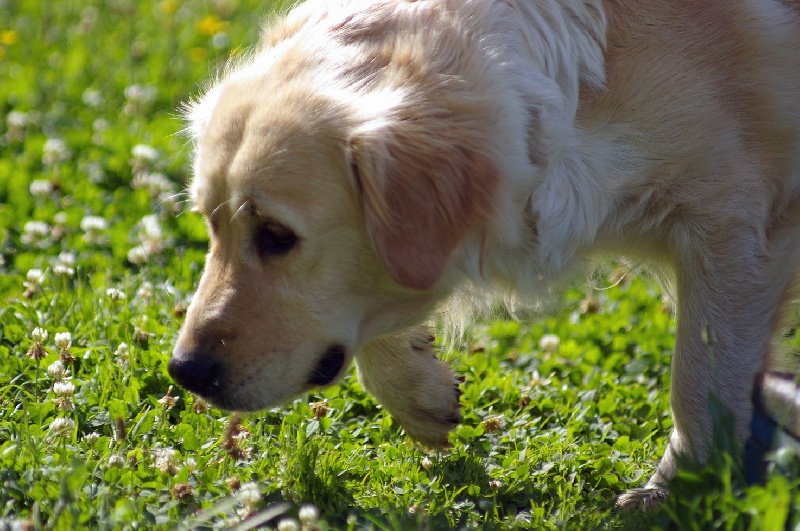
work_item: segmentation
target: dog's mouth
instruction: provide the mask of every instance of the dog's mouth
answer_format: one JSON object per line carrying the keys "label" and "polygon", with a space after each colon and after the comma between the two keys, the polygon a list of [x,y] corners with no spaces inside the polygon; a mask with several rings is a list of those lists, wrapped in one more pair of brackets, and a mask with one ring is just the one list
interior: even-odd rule
{"label": "dog's mouth", "polygon": [[344,365],[346,350],[344,346],[340,345],[333,345],[327,349],[315,367],[308,379],[309,384],[315,386],[323,386],[329,384],[335,380]]}

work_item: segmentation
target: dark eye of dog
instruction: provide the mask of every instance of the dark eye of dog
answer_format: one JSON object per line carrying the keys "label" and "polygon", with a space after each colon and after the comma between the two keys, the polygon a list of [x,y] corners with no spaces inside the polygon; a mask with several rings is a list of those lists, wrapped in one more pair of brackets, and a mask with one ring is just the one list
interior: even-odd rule
{"label": "dark eye of dog", "polygon": [[299,238],[291,229],[279,223],[273,221],[269,221],[260,225],[256,230],[254,238],[254,243],[256,250],[261,257],[276,256],[284,255],[297,245]]}

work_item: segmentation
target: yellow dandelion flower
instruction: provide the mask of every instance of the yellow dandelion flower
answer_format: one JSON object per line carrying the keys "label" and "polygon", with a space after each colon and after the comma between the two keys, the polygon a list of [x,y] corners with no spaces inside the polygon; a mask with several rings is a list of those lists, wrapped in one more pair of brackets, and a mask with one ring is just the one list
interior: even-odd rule
{"label": "yellow dandelion flower", "polygon": [[212,36],[227,29],[230,24],[226,21],[220,20],[218,16],[214,14],[202,18],[197,25],[198,32],[203,35],[208,36]]}
{"label": "yellow dandelion flower", "polygon": [[189,57],[192,62],[198,63],[206,61],[207,53],[205,49],[197,47],[190,49]]}
{"label": "yellow dandelion flower", "polygon": [[179,6],[179,2],[176,0],[162,0],[159,5],[159,8],[162,13],[166,15],[171,15],[177,12]]}
{"label": "yellow dandelion flower", "polygon": [[18,33],[14,30],[6,30],[4,31],[0,31],[0,44],[7,46],[11,46],[17,42],[19,37]]}

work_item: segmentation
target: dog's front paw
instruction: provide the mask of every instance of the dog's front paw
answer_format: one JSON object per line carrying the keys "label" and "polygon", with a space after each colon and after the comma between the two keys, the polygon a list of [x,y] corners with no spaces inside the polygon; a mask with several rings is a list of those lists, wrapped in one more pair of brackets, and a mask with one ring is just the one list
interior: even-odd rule
{"label": "dog's front paw", "polygon": [[421,326],[396,334],[374,340],[366,344],[355,357],[361,385],[376,398],[394,417],[410,437],[427,446],[434,447],[449,447],[448,434],[460,420],[460,385],[464,377],[457,377],[446,364],[436,358],[432,343],[433,339],[427,328]]}
{"label": "dog's front paw", "polygon": [[665,502],[668,497],[668,493],[665,489],[657,487],[646,487],[642,488],[629,489],[618,497],[616,501],[616,506],[624,510],[640,510],[644,512],[659,508]]}

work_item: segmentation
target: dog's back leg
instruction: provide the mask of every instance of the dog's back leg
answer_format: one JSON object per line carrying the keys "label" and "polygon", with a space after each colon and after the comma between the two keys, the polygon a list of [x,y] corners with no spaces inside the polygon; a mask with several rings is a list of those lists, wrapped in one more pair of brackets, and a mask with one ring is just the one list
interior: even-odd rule
{"label": "dog's back leg", "polygon": [[768,232],[744,225],[731,226],[722,234],[715,234],[686,246],[683,253],[677,253],[678,325],[675,354],[672,366],[671,395],[674,429],[664,456],[644,489],[633,489],[620,496],[618,504],[624,507],[647,507],[666,498],[666,485],[677,473],[682,457],[704,463],[711,449],[714,421],[709,402],[713,396],[733,415],[735,444],[741,445],[748,435],[752,408],[750,393],[756,375],[763,367],[770,348],[770,341],[780,319],[780,308],[787,298],[800,258],[799,246],[788,244],[800,237],[800,222],[787,218],[784,224]]}

